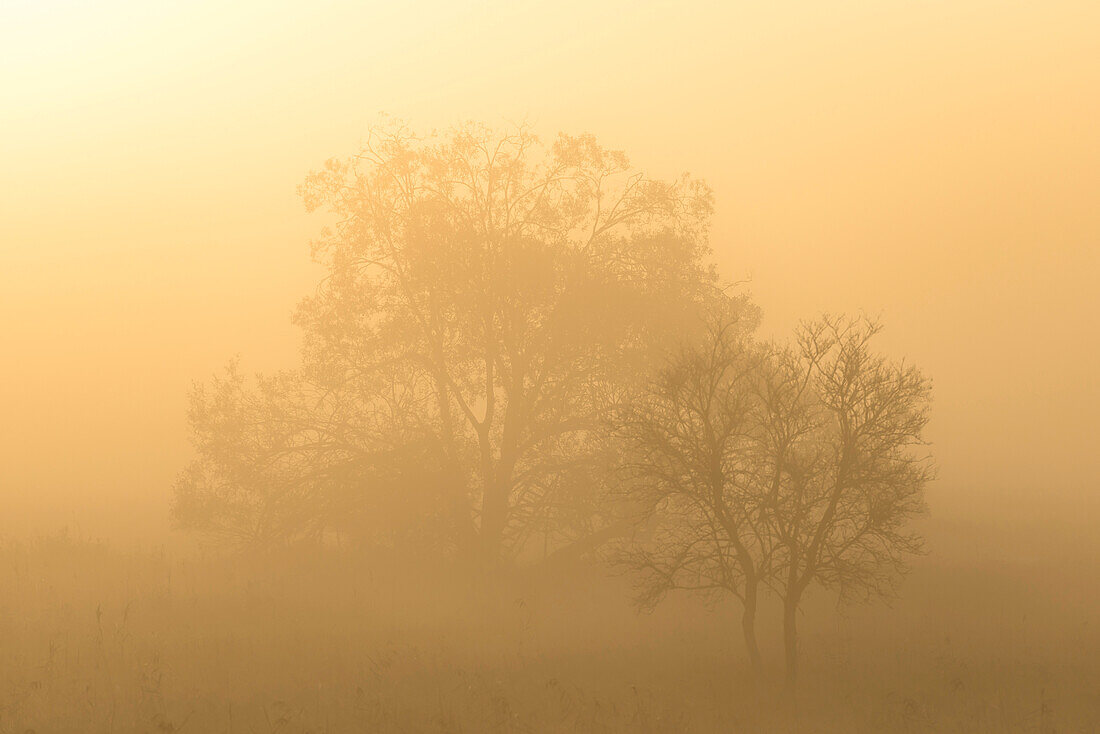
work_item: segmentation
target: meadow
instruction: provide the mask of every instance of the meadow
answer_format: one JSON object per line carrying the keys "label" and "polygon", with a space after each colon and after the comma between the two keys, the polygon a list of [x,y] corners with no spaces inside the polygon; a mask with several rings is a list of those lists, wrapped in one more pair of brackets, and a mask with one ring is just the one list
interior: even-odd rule
{"label": "meadow", "polygon": [[945,563],[934,553],[919,560],[894,605],[842,606],[824,594],[811,601],[804,615],[804,665],[794,707],[781,695],[777,630],[766,623],[761,631],[772,666],[767,680],[755,684],[748,676],[732,603],[710,608],[690,597],[676,597],[648,615],[632,610],[627,582],[591,565],[549,577],[521,576],[492,594],[478,593],[457,574],[347,552],[243,554],[182,548],[126,549],[58,534],[24,542],[5,542],[0,555],[0,732],[695,732],[1092,732],[1100,725],[1100,663],[1094,590],[1065,582],[1083,570],[1013,561]]}

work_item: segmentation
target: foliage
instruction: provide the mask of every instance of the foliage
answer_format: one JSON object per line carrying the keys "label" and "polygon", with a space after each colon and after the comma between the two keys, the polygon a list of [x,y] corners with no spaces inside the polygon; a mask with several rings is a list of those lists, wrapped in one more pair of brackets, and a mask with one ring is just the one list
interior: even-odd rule
{"label": "foliage", "polygon": [[[655,181],[632,169],[624,154],[601,148],[591,136],[561,136],[545,147],[524,127],[499,133],[475,124],[423,138],[399,124],[374,130],[360,153],[311,175],[301,189],[307,208],[327,211],[334,220],[313,248],[328,273],[314,295],[304,300],[295,318],[305,334],[302,369],[246,389],[234,372],[195,392],[191,415],[199,457],[178,481],[176,518],[188,527],[242,539],[261,537],[281,542],[346,530],[344,519],[391,507],[379,494],[422,509],[441,545],[497,562],[535,544],[561,546],[600,527],[596,432],[610,407],[635,385],[667,343],[679,337],[703,303],[722,297],[714,270],[705,264],[711,197],[706,185],[686,177],[673,182]],[[393,525],[412,519],[375,512]],[[422,467],[429,474],[401,475],[408,466]]]}

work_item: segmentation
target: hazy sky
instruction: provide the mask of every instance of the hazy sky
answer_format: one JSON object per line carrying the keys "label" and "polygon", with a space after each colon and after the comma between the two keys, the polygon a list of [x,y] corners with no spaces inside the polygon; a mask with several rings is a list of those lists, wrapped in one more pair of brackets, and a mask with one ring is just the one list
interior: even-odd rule
{"label": "hazy sky", "polygon": [[349,154],[381,111],[429,128],[467,119],[531,121],[540,133],[591,132],[658,176],[688,170],[713,184],[718,199],[712,242],[725,276],[747,279],[775,334],[821,310],[866,310],[885,319],[884,347],[921,365],[936,381],[936,406],[930,434],[942,470],[930,497],[934,514],[950,519],[1035,520],[1080,530],[1100,507],[1098,340],[1100,249],[1100,3],[1090,0],[709,2],[195,2],[0,0],[0,533],[42,532],[67,524],[87,534],[120,533],[146,538],[163,529],[171,480],[188,456],[185,410],[187,388],[239,353],[247,369],[292,366],[298,341],[288,313],[317,280],[307,245],[321,223],[303,212],[294,187],[328,157]]}

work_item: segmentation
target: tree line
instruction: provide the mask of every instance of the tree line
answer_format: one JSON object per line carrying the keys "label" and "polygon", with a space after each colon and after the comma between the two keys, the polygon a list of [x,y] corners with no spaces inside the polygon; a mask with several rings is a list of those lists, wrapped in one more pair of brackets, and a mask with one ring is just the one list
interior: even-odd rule
{"label": "tree line", "polygon": [[918,369],[874,351],[877,322],[829,315],[805,322],[782,344],[758,338],[759,309],[721,277],[709,259],[708,224],[714,207],[710,188],[695,178],[658,181],[633,168],[623,153],[602,148],[592,136],[561,136],[545,146],[525,127],[499,131],[473,124],[427,136],[394,122],[371,130],[360,152],[311,174],[300,188],[306,207],[325,212],[328,222],[312,249],[326,276],[293,317],[303,332],[302,364],[295,370],[246,378],[236,364],[192,392],[189,417],[197,455],[174,485],[175,524],[223,542],[256,545],[345,542],[468,564],[488,576],[564,558],[594,555],[631,575],[644,608],[677,589],[740,600],[745,647],[754,672],[763,667],[755,632],[758,600],[768,592],[782,599],[786,671],[792,685],[797,672],[797,617],[804,592],[816,583],[850,597],[888,593],[921,541],[906,525],[923,507],[923,489],[933,471],[920,435],[928,418],[930,384]]}

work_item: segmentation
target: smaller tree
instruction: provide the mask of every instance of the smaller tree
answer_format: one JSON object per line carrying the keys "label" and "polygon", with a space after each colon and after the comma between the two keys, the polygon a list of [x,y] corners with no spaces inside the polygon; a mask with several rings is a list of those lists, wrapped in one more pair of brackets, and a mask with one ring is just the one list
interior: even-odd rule
{"label": "smaller tree", "polygon": [[698,345],[684,349],[662,370],[639,399],[622,411],[619,433],[625,443],[624,486],[631,495],[646,536],[637,535],[617,552],[617,560],[638,574],[640,606],[651,607],[672,590],[688,589],[716,597],[732,593],[742,604],[742,634],[752,669],[757,675],[763,666],[755,631],[760,586],[768,581],[773,541],[760,514],[761,490],[756,463],[754,383],[758,378],[760,355],[747,340],[757,316],[743,307],[737,317],[723,319],[710,328]]}
{"label": "smaller tree", "polygon": [[782,600],[787,685],[793,691],[798,661],[797,618],[805,591],[813,584],[838,590],[844,599],[890,594],[910,555],[920,550],[922,540],[905,526],[923,507],[923,488],[933,473],[920,436],[928,418],[930,384],[916,368],[875,355],[869,344],[880,328],[869,320],[826,317],[799,328],[792,348],[752,346],[746,320],[721,321],[705,338],[679,353],[641,396],[621,411],[618,433],[623,442],[622,489],[632,499],[639,531],[614,557],[638,576],[640,605],[652,606],[673,589],[690,589],[710,595],[732,594],[742,602],[742,633],[754,672],[762,668],[755,632],[758,601],[763,589],[773,589]]}
{"label": "smaller tree", "polygon": [[772,495],[762,508],[774,543],[773,580],[782,601],[787,686],[793,691],[798,665],[797,615],[806,589],[813,583],[839,590],[843,598],[876,596],[891,593],[900,574],[906,570],[906,557],[921,550],[921,538],[905,528],[909,520],[924,509],[923,491],[933,472],[920,435],[928,420],[930,383],[915,367],[874,354],[870,345],[880,326],[864,318],[846,319],[827,317],[800,327],[794,349],[778,350],[767,363],[760,385],[763,472],[773,475]]}

